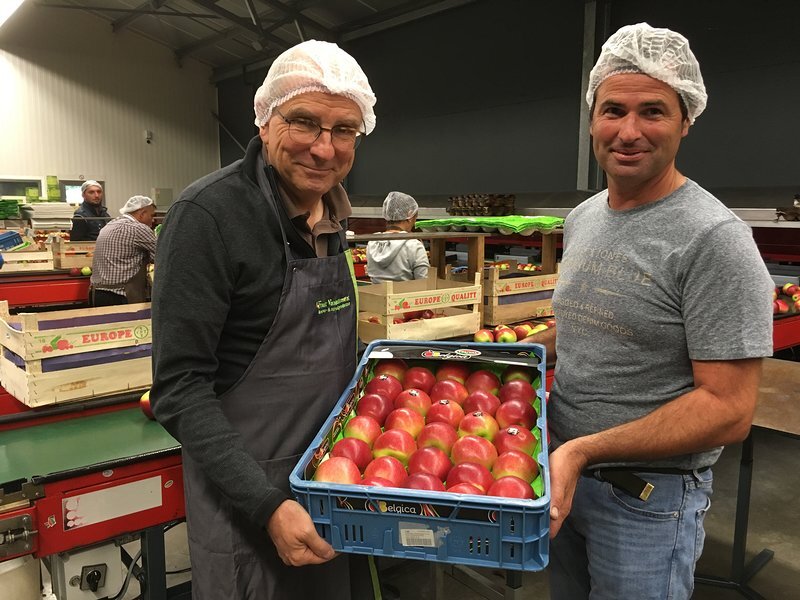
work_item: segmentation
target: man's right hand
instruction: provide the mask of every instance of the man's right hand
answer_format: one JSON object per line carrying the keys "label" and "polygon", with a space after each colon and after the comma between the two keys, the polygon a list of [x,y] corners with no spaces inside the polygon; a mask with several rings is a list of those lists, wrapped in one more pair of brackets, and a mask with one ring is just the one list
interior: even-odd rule
{"label": "man's right hand", "polygon": [[267,524],[267,530],[277,550],[278,554],[284,563],[289,566],[299,566],[324,563],[334,558],[336,554],[332,547],[324,539],[319,536],[309,515],[300,504],[292,500],[286,500],[274,511]]}

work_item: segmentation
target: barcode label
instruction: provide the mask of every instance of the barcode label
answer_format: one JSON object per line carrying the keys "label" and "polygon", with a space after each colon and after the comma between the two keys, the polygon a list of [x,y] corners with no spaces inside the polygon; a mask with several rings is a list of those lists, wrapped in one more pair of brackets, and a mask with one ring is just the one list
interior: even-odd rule
{"label": "barcode label", "polygon": [[400,541],[403,546],[431,547],[435,547],[435,540],[433,531],[429,529],[401,528],[400,531]]}

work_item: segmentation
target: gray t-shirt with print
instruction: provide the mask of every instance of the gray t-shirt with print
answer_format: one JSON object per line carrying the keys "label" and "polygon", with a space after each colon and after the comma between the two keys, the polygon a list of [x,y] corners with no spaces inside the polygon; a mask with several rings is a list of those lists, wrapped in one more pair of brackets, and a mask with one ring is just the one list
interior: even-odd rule
{"label": "gray t-shirt with print", "polygon": [[[664,199],[628,210],[616,211],[608,207],[606,190],[586,200],[570,213],[565,222],[564,249],[558,286],[552,299],[557,323],[557,364],[548,412],[550,430],[555,444],[635,420],[694,388],[691,360],[729,360],[772,355],[772,282],[747,225],[709,193],[689,179],[684,185]],[[722,449],[717,447],[706,452],[685,455],[655,462],[625,464],[692,469],[713,465]]]}

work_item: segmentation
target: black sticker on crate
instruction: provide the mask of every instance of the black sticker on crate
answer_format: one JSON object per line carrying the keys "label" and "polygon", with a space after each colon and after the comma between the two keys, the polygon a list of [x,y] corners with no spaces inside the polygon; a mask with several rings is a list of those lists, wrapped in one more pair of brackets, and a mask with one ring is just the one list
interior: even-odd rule
{"label": "black sticker on crate", "polygon": [[516,349],[512,350],[480,349],[470,347],[466,344],[462,346],[456,343],[448,343],[446,347],[440,347],[420,345],[383,345],[375,346],[370,353],[369,359],[396,358],[411,360],[419,358],[436,361],[468,361],[474,363],[509,363],[532,367],[538,366],[541,361],[535,352]]}
{"label": "black sticker on crate", "polygon": [[393,500],[361,498],[337,497],[337,504],[340,509],[412,516],[447,518],[463,521],[472,521],[493,523],[497,522],[497,511],[492,509],[485,509],[453,506],[437,504],[405,502]]}

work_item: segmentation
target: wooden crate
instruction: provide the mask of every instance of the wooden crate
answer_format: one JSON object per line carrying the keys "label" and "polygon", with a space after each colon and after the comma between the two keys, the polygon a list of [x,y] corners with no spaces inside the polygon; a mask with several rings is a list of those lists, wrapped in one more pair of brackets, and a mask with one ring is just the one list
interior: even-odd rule
{"label": "wooden crate", "polygon": [[[501,271],[495,267],[491,267],[487,270],[483,284],[484,292],[484,323],[490,325],[508,324],[540,317],[553,316],[551,296],[559,277],[557,273],[542,274],[527,276],[528,271],[519,271],[515,268],[507,271]],[[526,276],[509,276],[525,272]],[[501,273],[507,276],[501,278]]]}
{"label": "wooden crate", "polygon": [[49,249],[38,250],[7,252],[2,253],[4,264],[2,268],[2,273],[17,272],[40,271],[52,271],[54,268],[53,252]]}
{"label": "wooden crate", "polygon": [[[388,282],[375,285],[359,286],[359,314],[358,331],[360,339],[367,343],[376,339],[438,340],[473,334],[480,326],[480,304],[482,296],[481,276],[477,273],[473,284],[435,278],[436,274],[431,270],[428,279],[400,282]],[[426,309],[433,310],[435,318],[394,323],[407,312]]]}
{"label": "wooden crate", "polygon": [[152,333],[149,303],[134,304],[108,307],[10,315],[7,301],[0,301],[0,385],[27,406],[36,407],[148,388],[152,382],[150,348]]}
{"label": "wooden crate", "polygon": [[91,267],[96,243],[90,241],[72,242],[68,242],[57,236],[47,245],[53,252],[54,265],[56,269],[65,269]]}

